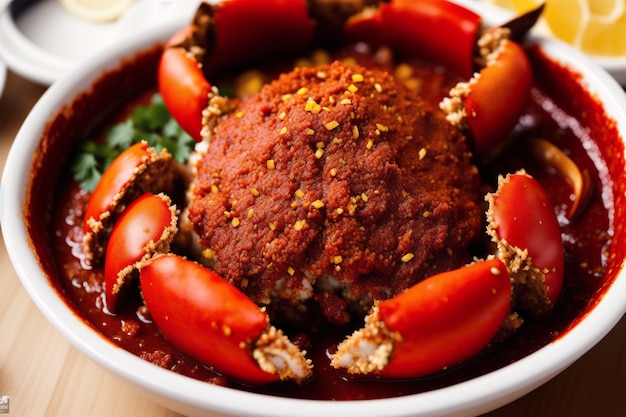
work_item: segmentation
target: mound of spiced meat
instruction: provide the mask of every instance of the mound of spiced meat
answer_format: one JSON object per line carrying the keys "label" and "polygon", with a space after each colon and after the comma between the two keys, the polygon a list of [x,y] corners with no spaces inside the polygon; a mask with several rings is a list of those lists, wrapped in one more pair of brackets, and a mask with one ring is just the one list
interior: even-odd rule
{"label": "mound of spiced meat", "polygon": [[320,311],[331,323],[346,324],[354,313],[361,314],[371,306],[373,299],[387,299],[431,275],[470,263],[469,246],[482,229],[481,195],[477,170],[472,164],[466,138],[447,122],[442,114],[385,72],[336,62],[327,66],[297,69],[264,86],[260,92],[243,100],[237,109],[215,128],[213,140],[199,164],[189,215],[215,271],[260,304],[269,305],[270,313],[285,312],[301,318]]}

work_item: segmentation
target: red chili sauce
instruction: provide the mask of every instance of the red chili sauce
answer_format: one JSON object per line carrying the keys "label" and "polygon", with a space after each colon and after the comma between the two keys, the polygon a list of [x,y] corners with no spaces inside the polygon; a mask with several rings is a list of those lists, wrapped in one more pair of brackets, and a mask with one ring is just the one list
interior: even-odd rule
{"label": "red chili sauce", "polygon": [[[35,159],[25,212],[33,247],[52,284],[74,312],[114,344],[158,365],[203,381],[273,395],[302,398],[343,400],[380,398],[412,394],[447,386],[470,379],[507,365],[539,349],[562,335],[597,303],[615,278],[625,256],[623,231],[619,225],[626,223],[622,202],[626,181],[612,181],[624,173],[623,146],[614,123],[609,121],[602,106],[583,89],[579,75],[547,59],[539,49],[530,50],[536,77],[531,101],[517,128],[513,145],[487,167],[480,168],[484,183],[492,187],[499,173],[511,172],[523,167],[540,181],[547,190],[560,217],[564,216],[570,199],[571,189],[557,174],[534,164],[525,151],[525,140],[530,137],[543,137],[558,145],[583,169],[588,170],[593,181],[593,192],[581,217],[562,228],[566,254],[565,281],[561,299],[549,315],[538,321],[528,317],[521,329],[503,342],[491,345],[476,357],[440,373],[408,381],[347,380],[344,375],[331,368],[327,354],[351,330],[335,330],[309,335],[313,346],[306,348],[315,365],[313,380],[303,386],[281,383],[263,387],[246,387],[217,374],[179,352],[164,339],[145,313],[138,290],[126,301],[124,310],[114,316],[104,311],[102,270],[85,265],[81,257],[82,215],[89,196],[72,180],[65,163],[77,139],[102,134],[103,127],[123,119],[137,103],[144,103],[155,90],[155,69],[160,53],[157,47],[123,63],[119,69],[105,74],[94,84],[92,89],[78,97],[48,124]],[[427,64],[418,69],[423,85],[433,89],[425,96],[436,103],[457,80]],[[373,59],[352,51],[360,61]]]}

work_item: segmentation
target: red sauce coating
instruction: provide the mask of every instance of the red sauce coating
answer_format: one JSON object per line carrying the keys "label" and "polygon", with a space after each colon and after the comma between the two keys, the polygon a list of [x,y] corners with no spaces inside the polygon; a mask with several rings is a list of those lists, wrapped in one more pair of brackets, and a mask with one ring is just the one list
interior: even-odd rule
{"label": "red sauce coating", "polygon": [[[532,164],[524,155],[524,141],[527,137],[542,136],[554,141],[572,157],[578,165],[591,173],[594,190],[583,217],[563,229],[566,254],[566,279],[561,299],[549,316],[541,320],[528,319],[518,332],[503,342],[491,346],[474,359],[439,374],[411,381],[388,382],[368,381],[347,381],[329,366],[325,351],[343,338],[343,332],[321,332],[310,336],[312,346],[308,349],[316,366],[314,380],[302,387],[283,384],[253,389],[257,392],[290,397],[340,400],[377,398],[411,394],[450,385],[486,373],[515,361],[547,344],[565,332],[591,309],[601,298],[616,276],[626,255],[624,200],[626,181],[613,181],[624,173],[623,145],[614,123],[608,120],[603,108],[594,97],[585,92],[578,74],[546,58],[540,50],[532,49],[531,56],[538,78],[533,89],[532,100],[517,130],[516,145],[481,173],[484,183],[493,184],[497,173],[511,171],[521,165],[539,179],[552,197],[558,212],[564,214],[569,200],[569,189],[558,176]],[[83,209],[88,198],[68,176],[65,166],[69,152],[79,138],[92,134],[98,126],[109,123],[127,113],[132,106],[146,98],[155,84],[153,75],[160,49],[155,48],[123,63],[121,69],[104,74],[94,85],[51,119],[44,132],[35,158],[24,211],[32,247],[51,283],[73,311],[113,343],[155,364],[201,380],[246,389],[196,363],[178,352],[163,339],[144,314],[138,293],[132,294],[126,308],[115,317],[103,311],[102,272],[82,264],[77,242],[81,242]]]}

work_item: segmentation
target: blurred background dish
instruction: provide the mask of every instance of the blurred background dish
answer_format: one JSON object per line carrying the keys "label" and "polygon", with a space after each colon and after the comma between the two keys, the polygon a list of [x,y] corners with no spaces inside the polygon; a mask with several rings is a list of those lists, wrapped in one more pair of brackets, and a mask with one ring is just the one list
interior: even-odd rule
{"label": "blurred background dish", "polygon": [[536,7],[542,3],[546,4],[543,15],[538,24],[533,30],[539,34],[561,40],[575,47],[593,58],[616,79],[622,86],[626,86],[626,0],[516,0],[482,0],[482,2],[496,5],[518,13],[523,12]]}
{"label": "blurred background dish", "polygon": [[6,75],[7,69],[5,64],[0,58],[0,97],[2,96],[2,92],[3,92],[6,79]]}
{"label": "blurred background dish", "polygon": [[[52,0],[13,0],[4,10],[0,10],[0,56],[11,70],[24,77],[43,85],[49,85],[83,61],[98,53],[109,44],[120,40],[143,28],[183,14],[190,17],[197,4],[196,0],[121,0],[94,2],[86,2],[79,0]],[[89,4],[112,6],[93,10],[86,9],[82,5]]]}

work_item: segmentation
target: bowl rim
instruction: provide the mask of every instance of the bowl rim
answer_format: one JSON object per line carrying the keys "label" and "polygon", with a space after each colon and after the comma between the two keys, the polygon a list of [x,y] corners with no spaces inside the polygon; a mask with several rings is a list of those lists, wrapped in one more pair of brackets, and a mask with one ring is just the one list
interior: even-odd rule
{"label": "bowl rim", "polygon": [[[158,41],[163,41],[185,22],[177,18],[161,26],[144,31],[124,45],[112,48],[80,66],[51,86],[33,108],[18,133],[8,156],[0,185],[0,223],[10,259],[24,287],[42,313],[73,346],[107,370],[133,383],[159,404],[178,411],[192,413],[197,409],[237,415],[278,417],[285,416],[318,417],[322,415],[345,416],[355,415],[396,417],[422,415],[474,415],[492,410],[524,395],[553,377],[579,358],[606,335],[626,312],[626,300],[620,295],[626,293],[626,272],[622,269],[602,298],[575,327],[553,342],[512,364],[476,378],[437,390],[394,398],[354,401],[331,401],[292,399],[253,393],[207,384],[152,365],[108,341],[69,308],[43,273],[31,248],[22,213],[29,175],[14,175],[31,166],[32,157],[47,122],[63,104],[70,103],[77,93],[88,89],[92,81],[104,70],[118,66],[118,57],[131,56],[138,50],[146,49]],[[619,132],[626,132],[626,96],[615,80],[590,59],[572,48],[558,41],[535,37],[530,41],[538,43],[549,56],[572,67],[584,76],[592,92],[605,100],[606,114],[617,121]],[[498,18],[505,15],[500,10],[464,0],[458,2],[488,17]],[[528,368],[541,370],[528,375]]]}

